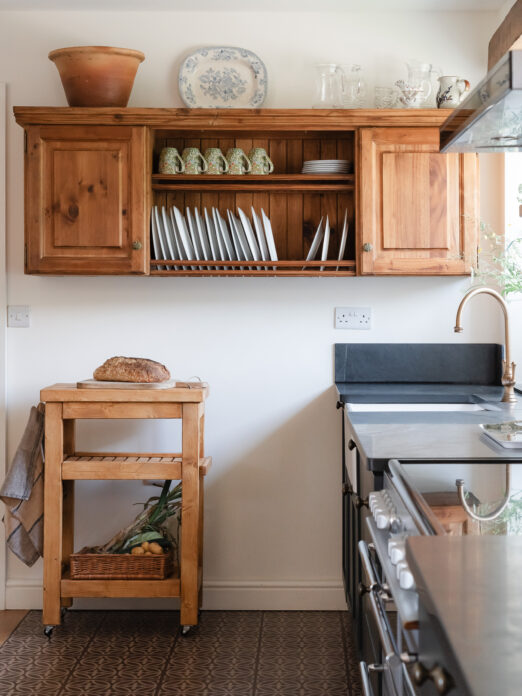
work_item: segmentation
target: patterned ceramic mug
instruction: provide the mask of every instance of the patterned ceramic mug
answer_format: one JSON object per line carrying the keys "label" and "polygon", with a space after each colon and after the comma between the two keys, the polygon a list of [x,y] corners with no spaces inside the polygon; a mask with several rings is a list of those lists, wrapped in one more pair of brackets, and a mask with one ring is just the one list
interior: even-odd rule
{"label": "patterned ceramic mug", "polygon": [[204,157],[208,165],[207,173],[213,175],[220,175],[229,171],[229,165],[220,148],[208,148],[205,152]]}
{"label": "patterned ceramic mug", "polygon": [[252,165],[252,174],[257,175],[268,175],[274,171],[274,166],[267,153],[264,148],[252,148],[249,153],[248,157]]}
{"label": "patterned ceramic mug", "polygon": [[159,173],[164,174],[177,174],[185,171],[185,165],[179,154],[177,149],[173,147],[166,147],[161,150],[159,162]]}
{"label": "patterned ceramic mug", "polygon": [[208,167],[207,163],[198,148],[194,147],[184,148],[182,156],[185,166],[185,173],[191,175],[200,174],[207,171]]}
{"label": "patterned ceramic mug", "polygon": [[228,174],[235,175],[242,175],[251,171],[251,164],[244,151],[240,148],[231,148],[228,149],[226,158],[228,162],[229,166]]}

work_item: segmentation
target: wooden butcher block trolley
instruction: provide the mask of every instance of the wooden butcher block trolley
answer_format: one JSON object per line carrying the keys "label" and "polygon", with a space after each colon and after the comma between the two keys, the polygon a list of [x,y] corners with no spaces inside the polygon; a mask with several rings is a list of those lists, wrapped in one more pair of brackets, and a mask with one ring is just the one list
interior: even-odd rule
{"label": "wooden butcher block trolley", "polygon": [[[209,388],[205,384],[193,385],[177,383],[175,387],[164,389],[82,389],[73,384],[57,384],[41,390],[41,401],[45,402],[45,482],[44,505],[44,577],[43,622],[46,635],[50,636],[53,628],[61,623],[62,609],[72,606],[73,597],[142,597],[165,598],[180,597],[180,620],[182,633],[186,634],[198,621],[198,611],[201,605],[203,533],[203,480],[212,460],[204,455],[204,407]],[[74,481],[79,480],[170,480],[182,481],[180,564],[174,575],[163,580],[86,580],[70,579],[69,556],[74,552]],[[75,446],[75,425],[77,419],[146,419],[151,418],[182,419],[182,451],[178,453],[115,453],[77,452]]]}

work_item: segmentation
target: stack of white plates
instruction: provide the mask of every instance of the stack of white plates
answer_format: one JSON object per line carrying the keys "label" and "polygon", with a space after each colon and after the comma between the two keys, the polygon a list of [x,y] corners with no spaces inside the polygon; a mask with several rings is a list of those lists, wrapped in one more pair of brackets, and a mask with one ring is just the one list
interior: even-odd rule
{"label": "stack of white plates", "polygon": [[349,160],[327,159],[321,160],[310,160],[303,163],[302,173],[307,174],[316,174],[323,173],[327,174],[342,173],[344,174],[349,173],[350,165]]}
{"label": "stack of white plates", "polygon": [[[153,256],[155,260],[202,261],[277,261],[278,259],[270,220],[261,208],[260,215],[251,207],[252,222],[242,209],[238,208],[239,217],[227,209],[226,219],[214,207],[209,211],[205,208],[200,215],[198,208],[191,209],[187,207],[185,217],[178,208],[174,207],[169,210],[164,207],[153,206],[151,213],[151,227]],[[214,270],[221,267],[216,264],[191,264],[181,266],[181,270]],[[165,265],[158,268],[179,270],[180,266]]]}

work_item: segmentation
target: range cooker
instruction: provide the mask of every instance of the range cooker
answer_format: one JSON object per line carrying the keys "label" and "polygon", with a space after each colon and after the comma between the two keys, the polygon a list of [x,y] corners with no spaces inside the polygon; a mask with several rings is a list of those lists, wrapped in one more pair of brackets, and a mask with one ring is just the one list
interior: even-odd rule
{"label": "range cooker", "polygon": [[363,503],[369,509],[364,521],[368,534],[358,544],[363,580],[359,589],[362,599],[363,631],[369,635],[372,649],[369,654],[379,657],[376,662],[361,661],[360,666],[364,696],[414,696],[418,694],[436,694],[460,696],[455,675],[456,669],[432,636],[415,584],[415,578],[406,560],[406,539],[416,535],[522,535],[522,463],[495,461],[465,462],[405,461],[390,460],[384,474],[382,489],[371,492]]}

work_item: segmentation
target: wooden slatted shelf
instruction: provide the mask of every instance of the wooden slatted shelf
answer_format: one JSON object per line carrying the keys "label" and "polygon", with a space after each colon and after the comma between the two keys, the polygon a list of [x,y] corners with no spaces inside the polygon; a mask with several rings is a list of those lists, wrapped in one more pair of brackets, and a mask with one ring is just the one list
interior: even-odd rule
{"label": "wooden slatted shelf", "polygon": [[[73,456],[67,457],[62,464],[62,480],[141,480],[146,479],[169,480],[182,480],[182,463],[180,454],[176,454],[108,453],[77,453]],[[211,465],[211,457],[204,457],[199,460],[199,471],[202,476],[206,475]]]}
{"label": "wooden slatted shelf", "polygon": [[[304,260],[292,261],[287,260],[274,262],[232,261],[169,260],[151,260],[151,275],[160,276],[210,276],[215,275],[224,276],[355,276],[355,260],[308,261]],[[176,266],[177,270],[162,268],[157,267]],[[189,266],[195,266],[194,270]]]}

